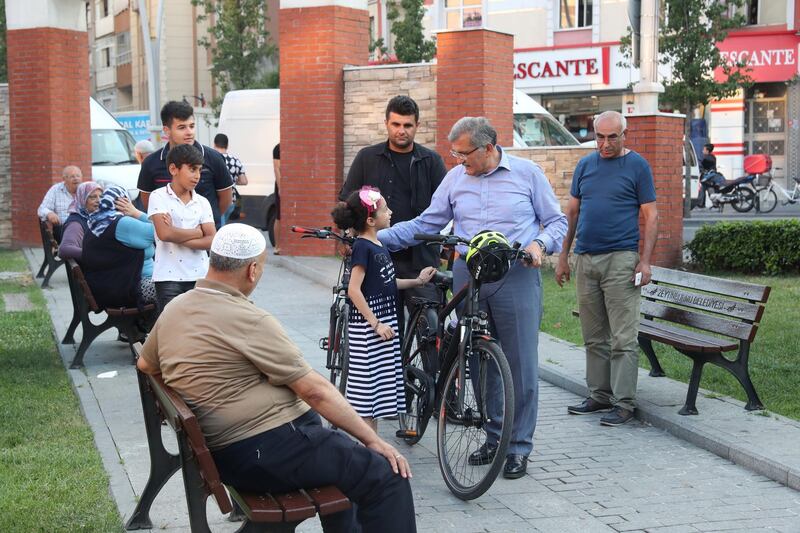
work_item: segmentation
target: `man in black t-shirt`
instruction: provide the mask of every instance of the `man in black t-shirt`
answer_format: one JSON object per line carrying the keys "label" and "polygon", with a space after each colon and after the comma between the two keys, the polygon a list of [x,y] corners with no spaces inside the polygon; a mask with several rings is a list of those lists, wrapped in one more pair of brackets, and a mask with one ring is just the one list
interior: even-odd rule
{"label": "man in black t-shirt", "polygon": [[[367,185],[378,187],[392,212],[392,224],[413,219],[422,213],[430,204],[431,198],[447,172],[442,158],[436,152],[413,142],[419,123],[419,109],[415,101],[408,96],[400,95],[391,99],[386,108],[385,121],[388,137],[387,141],[360,149],[353,161],[339,196],[343,202],[351,192]],[[398,278],[415,278],[422,269],[428,266],[438,267],[440,263],[438,247],[421,244],[402,251],[394,252],[391,255]],[[431,285],[422,288],[408,289],[400,292],[400,309],[408,296],[417,295],[435,299],[437,294]],[[402,331],[404,313],[400,313],[400,327]]]}
{"label": "man in black t-shirt", "polygon": [[149,196],[151,192],[166,185],[171,182],[171,176],[168,170],[166,160],[171,147],[180,144],[189,144],[195,146],[203,155],[203,162],[200,179],[194,191],[205,197],[211,205],[215,225],[219,230],[221,214],[226,212],[232,201],[232,179],[222,155],[214,149],[201,144],[195,140],[195,122],[192,106],[186,102],[169,101],[161,108],[161,119],[163,126],[163,132],[168,142],[163,148],[154,152],[145,158],[141,166],[137,186],[143,206],[143,211],[147,211]]}

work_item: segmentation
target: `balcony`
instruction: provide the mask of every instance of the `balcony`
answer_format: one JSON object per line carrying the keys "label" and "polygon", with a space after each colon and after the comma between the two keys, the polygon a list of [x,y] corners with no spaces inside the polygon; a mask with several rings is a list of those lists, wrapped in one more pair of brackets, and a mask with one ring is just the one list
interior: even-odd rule
{"label": "balcony", "polygon": [[116,83],[116,70],[113,66],[109,68],[105,68],[97,69],[96,74],[96,85],[98,90],[109,87],[113,87]]}

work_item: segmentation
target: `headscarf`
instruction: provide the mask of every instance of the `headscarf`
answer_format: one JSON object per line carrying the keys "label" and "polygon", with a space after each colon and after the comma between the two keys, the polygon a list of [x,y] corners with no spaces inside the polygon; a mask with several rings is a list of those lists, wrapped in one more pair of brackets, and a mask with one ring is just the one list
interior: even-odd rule
{"label": "headscarf", "polygon": [[116,210],[115,202],[120,197],[128,198],[126,190],[118,185],[111,185],[105,189],[101,197],[98,210],[89,215],[88,224],[89,228],[94,235],[99,237],[115,219],[124,215]]}
{"label": "headscarf", "polygon": [[79,184],[73,201],[68,208],[68,213],[75,213],[85,220],[88,220],[89,214],[85,208],[86,203],[91,193],[98,189],[102,191],[102,186],[92,180]]}

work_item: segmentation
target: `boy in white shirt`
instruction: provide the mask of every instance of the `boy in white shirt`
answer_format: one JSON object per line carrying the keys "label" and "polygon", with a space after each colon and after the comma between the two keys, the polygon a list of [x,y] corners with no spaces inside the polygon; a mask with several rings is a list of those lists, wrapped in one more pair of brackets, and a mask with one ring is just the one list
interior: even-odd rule
{"label": "boy in white shirt", "polygon": [[153,276],[159,310],[163,309],[173,298],[193,288],[197,279],[204,278],[208,269],[208,251],[216,231],[211,207],[207,199],[195,192],[195,188],[200,179],[200,171],[203,164],[203,154],[193,146],[181,144],[171,149],[167,156],[167,165],[172,179],[171,183],[152,192],[149,198],[148,215],[154,226],[156,247]]}

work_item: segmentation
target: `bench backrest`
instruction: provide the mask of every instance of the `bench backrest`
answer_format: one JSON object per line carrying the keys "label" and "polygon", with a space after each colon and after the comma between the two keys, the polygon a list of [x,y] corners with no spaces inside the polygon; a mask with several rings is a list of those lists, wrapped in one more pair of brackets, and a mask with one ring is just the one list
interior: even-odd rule
{"label": "bench backrest", "polygon": [[647,318],[655,318],[750,342],[754,339],[771,287],[761,285],[717,278],[698,274],[657,267],[652,267],[652,283],[641,288],[641,295],[645,300],[641,302],[641,313]]}
{"label": "bench backrest", "polygon": [[39,219],[40,233],[41,233],[42,243],[45,250],[50,250],[51,251],[58,250],[59,245],[55,237],[52,226],[49,222]]}
{"label": "bench backrest", "polygon": [[[233,509],[231,501],[223,484],[212,456],[208,448],[203,434],[195,415],[179,395],[164,382],[160,375],[156,376],[147,375],[148,390],[154,397],[157,407],[166,421],[175,432],[179,439],[184,438],[190,449],[207,493],[214,496],[222,513],[228,513]],[[137,359],[141,352],[142,344],[136,343],[133,347]]]}
{"label": "bench backrest", "polygon": [[97,303],[79,265],[75,260],[70,258],[66,260],[68,269],[71,274],[71,280],[76,289],[79,289],[83,296],[90,310],[96,313],[102,312],[103,310]]}

